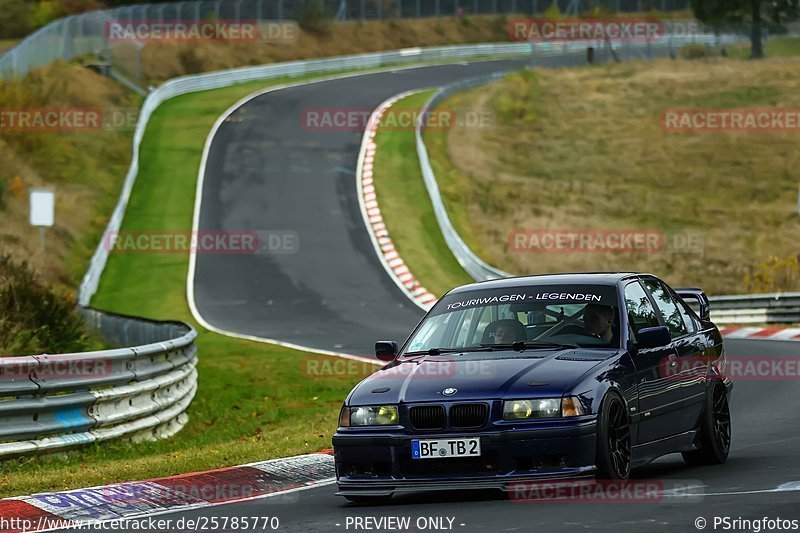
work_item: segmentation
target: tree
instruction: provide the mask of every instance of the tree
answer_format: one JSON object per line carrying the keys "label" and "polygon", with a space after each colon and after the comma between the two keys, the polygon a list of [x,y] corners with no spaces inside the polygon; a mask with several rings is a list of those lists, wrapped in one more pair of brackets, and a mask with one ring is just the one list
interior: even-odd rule
{"label": "tree", "polygon": [[800,0],[691,0],[692,9],[696,17],[704,23],[723,29],[750,25],[751,51],[751,58],[763,58],[762,40],[763,26],[766,21],[771,29],[780,29],[783,23],[798,19]]}

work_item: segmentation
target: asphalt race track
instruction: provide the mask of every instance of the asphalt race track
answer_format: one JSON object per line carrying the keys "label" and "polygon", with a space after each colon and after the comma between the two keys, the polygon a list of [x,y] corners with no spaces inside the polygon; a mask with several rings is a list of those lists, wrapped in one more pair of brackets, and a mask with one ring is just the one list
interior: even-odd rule
{"label": "asphalt race track", "polygon": [[[370,354],[375,339],[403,339],[423,314],[387,277],[371,244],[359,210],[354,173],[362,134],[358,131],[309,131],[301,126],[301,113],[306,109],[341,108],[371,110],[390,96],[410,89],[434,86],[531,62],[525,58],[414,68],[333,80],[267,93],[244,104],[219,128],[210,149],[202,197],[199,230],[281,230],[297,232],[300,248],[293,254],[239,255],[197,255],[195,283],[196,306],[205,320],[219,329],[317,348],[357,354]],[[411,494],[395,497],[387,507],[360,507],[334,495],[336,485],[328,485],[271,498],[162,515],[166,518],[209,516],[278,516],[281,531],[313,532],[387,530],[353,526],[352,517],[411,517],[413,525],[418,517],[452,518],[452,531],[512,531],[643,530],[698,531],[695,522],[700,516],[708,521],[705,529],[713,530],[713,516],[800,519],[800,467],[800,436],[796,417],[800,408],[800,389],[795,381],[738,381],[732,398],[733,444],[727,465],[690,469],[678,455],[668,456],[633,473],[638,480],[657,479],[667,488],[677,485],[694,487],[690,497],[665,496],[653,502],[623,503],[577,503],[511,502],[500,492],[462,492]],[[732,339],[726,343],[730,355],[796,356],[800,343]],[[583,64],[583,55],[535,59],[539,65],[568,66]]]}
{"label": "asphalt race track", "polygon": [[[391,96],[407,90],[438,86],[461,79],[531,64],[531,58],[412,68],[328,81],[270,92],[252,99],[229,116],[214,136],[208,155],[198,229],[202,231],[284,231],[296,233],[299,245],[296,253],[239,254],[197,254],[194,297],[198,311],[207,323],[223,330],[315,348],[371,356],[375,340],[404,340],[424,313],[392,282],[380,263],[363,222],[357,198],[355,171],[363,131],[318,131],[303,127],[301,122],[304,111],[336,108],[369,112]],[[571,66],[585,63],[584,53],[534,59],[541,66]]]}
{"label": "asphalt race track", "polygon": [[[708,520],[707,530],[712,531],[712,517],[800,519],[800,493],[795,490],[772,491],[783,484],[794,483],[800,491],[800,434],[797,430],[797,413],[800,408],[797,380],[780,381],[740,381],[736,383],[731,401],[733,436],[732,449],[727,463],[719,466],[694,468],[685,466],[679,454],[667,456],[634,472],[634,479],[657,480],[666,489],[676,486],[695,486],[689,497],[664,497],[659,500],[633,503],[567,502],[515,502],[498,492],[476,492],[424,493],[395,496],[389,505],[378,507],[359,507],[334,494],[336,485],[328,485],[266,499],[159,516],[175,520],[205,516],[229,517],[276,516],[280,521],[280,531],[303,532],[367,531],[347,526],[349,517],[412,517],[412,525],[418,517],[453,517],[453,530],[469,532],[522,531],[577,531],[584,530],[623,531],[697,531],[694,524],[698,516]],[[795,357],[800,347],[796,342],[733,340],[726,343],[730,356],[754,356]]]}

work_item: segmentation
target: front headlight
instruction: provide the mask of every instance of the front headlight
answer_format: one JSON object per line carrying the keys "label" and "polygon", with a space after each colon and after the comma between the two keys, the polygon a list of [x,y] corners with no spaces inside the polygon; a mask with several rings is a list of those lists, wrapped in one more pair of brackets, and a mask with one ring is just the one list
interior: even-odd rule
{"label": "front headlight", "polygon": [[[344,407],[342,415],[340,417],[340,425],[344,427],[349,426],[373,426],[396,425],[399,420],[399,415],[397,406],[393,405],[385,405],[383,406]],[[346,426],[343,422],[347,422]]]}
{"label": "front headlight", "polygon": [[511,400],[504,402],[503,411],[503,420],[518,420],[578,416],[585,414],[583,407],[577,397],[567,397],[565,398],[531,399]]}

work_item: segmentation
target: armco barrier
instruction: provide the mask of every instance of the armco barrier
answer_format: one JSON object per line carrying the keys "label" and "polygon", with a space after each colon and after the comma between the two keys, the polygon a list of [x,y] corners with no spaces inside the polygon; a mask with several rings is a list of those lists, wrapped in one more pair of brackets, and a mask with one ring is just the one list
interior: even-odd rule
{"label": "armco barrier", "polygon": [[[148,21],[173,22],[180,21],[186,23],[214,20],[236,23],[240,22],[302,20],[308,4],[307,0],[193,0],[150,4],[140,3],[84,13],[56,20],[37,30],[0,57],[0,77],[6,78],[25,74],[32,69],[49,64],[58,59],[67,60],[82,56],[99,55],[140,84],[143,42],[116,42],[108,39],[108,24],[115,22],[126,24]],[[339,20],[371,20],[488,14],[512,14],[523,16],[542,12],[554,4],[552,0],[514,0],[508,1],[460,0],[321,0],[325,12]],[[570,9],[587,12],[596,6],[589,0],[553,0],[563,12]],[[688,9],[690,0],[659,0],[659,4],[650,4],[663,12]],[[614,10],[644,12],[642,4],[638,2],[617,3]]]}
{"label": "armco barrier", "polygon": [[[720,323],[737,324],[800,323],[800,293],[771,294],[709,297],[712,304],[711,318]],[[456,259],[468,274],[478,281],[507,277],[511,275],[487,263],[478,257],[463,240],[453,226],[446,211],[424,141],[423,120],[419,120],[416,129],[416,147],[424,182],[430,198],[438,224],[448,246]],[[507,71],[487,75],[462,81],[442,87],[425,104],[419,117],[424,117],[440,103],[453,94],[496,81],[507,75]],[[686,41],[671,39],[665,42],[649,45],[627,43],[623,45],[614,45],[616,52],[623,56],[640,54],[644,49],[649,56],[670,53]],[[694,38],[691,42],[713,46],[733,43],[745,38],[735,35],[705,36]],[[576,43],[563,45],[563,51],[570,51]],[[599,43],[597,49],[601,51],[605,43]],[[588,43],[580,43],[585,48]]]}
{"label": "armco barrier", "polygon": [[[459,263],[469,275],[478,281],[510,276],[510,274],[488,264],[477,256],[462,239],[453,226],[446,211],[424,141],[423,118],[443,100],[456,93],[496,81],[508,74],[501,72],[462,81],[442,87],[429,99],[422,110],[416,129],[416,147],[424,182],[430,198],[439,227],[449,248]],[[737,35],[702,35],[689,38],[671,38],[655,43],[615,43],[611,45],[616,56],[623,59],[641,57],[644,53],[647,57],[673,55],[681,45],[692,43],[716,46],[734,43],[745,38]],[[608,44],[603,42],[593,43],[581,42],[551,44],[560,47],[560,53],[586,49],[589,45],[595,47],[598,53],[608,53]]]}
{"label": "armco barrier", "polygon": [[800,323],[800,293],[774,293],[770,294],[719,296],[710,298],[711,304],[711,318],[719,323],[738,324],[759,324],[788,323],[795,324]]}
{"label": "armco barrier", "polygon": [[[225,87],[238,83],[286,77],[296,77],[317,73],[332,73],[360,69],[378,68],[385,66],[429,61],[452,60],[471,57],[531,54],[533,48],[529,43],[509,44],[484,44],[461,46],[417,48],[306,61],[298,61],[254,67],[241,68],[217,72],[179,77],[166,82],[151,92],[144,101],[134,133],[133,140],[132,162],[125,179],[120,197],[106,229],[106,235],[119,231],[138,171],[139,150],[144,133],[151,116],[160,104],[173,97],[189,93]],[[80,286],[78,299],[81,306],[87,306],[97,289],[100,277],[107,261],[108,252],[101,241],[96,250]],[[552,47],[540,47],[543,54]]]}
{"label": "armco barrier", "polygon": [[60,450],[80,445],[121,437],[140,439],[167,437],[179,431],[187,421],[186,409],[195,395],[197,386],[195,330],[185,324],[170,322],[157,322],[82,308],[83,315],[111,342],[122,342],[133,347],[75,354],[42,355],[0,358],[0,459],[14,456]]}
{"label": "armco barrier", "polygon": [[[524,42],[435,47],[413,48],[392,51],[353,55],[306,61],[297,61],[179,77],[168,81],[149,93],[142,107],[133,137],[132,161],[123,185],[122,193],[106,228],[106,235],[119,230],[138,171],[139,148],[147,125],[152,114],[161,103],[173,97],[194,92],[220,88],[243,82],[354,70],[373,69],[388,66],[423,62],[450,61],[468,58],[500,56],[533,56],[569,53],[585,53],[587,46],[594,46],[600,49],[607,45],[603,42]],[[685,38],[670,38],[658,43],[628,43],[614,45],[631,53],[645,56],[656,50],[673,50],[685,43],[696,42],[719,44],[726,41],[724,36],[692,36]],[[89,268],[82,281],[79,292],[79,304],[87,307],[96,290],[107,260],[108,252],[101,242],[93,255]]]}

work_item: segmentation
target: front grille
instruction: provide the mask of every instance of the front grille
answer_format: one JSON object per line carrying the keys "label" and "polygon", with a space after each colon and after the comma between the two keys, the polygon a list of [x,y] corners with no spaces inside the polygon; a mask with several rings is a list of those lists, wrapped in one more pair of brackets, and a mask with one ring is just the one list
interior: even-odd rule
{"label": "front grille", "polygon": [[410,418],[412,427],[421,430],[430,430],[443,429],[445,426],[445,411],[443,406],[438,405],[432,406],[416,406],[410,408]]}
{"label": "front grille", "polygon": [[475,428],[482,427],[486,423],[488,416],[488,408],[486,404],[480,403],[471,403],[469,404],[458,404],[451,407],[450,412],[450,425],[454,428]]}

